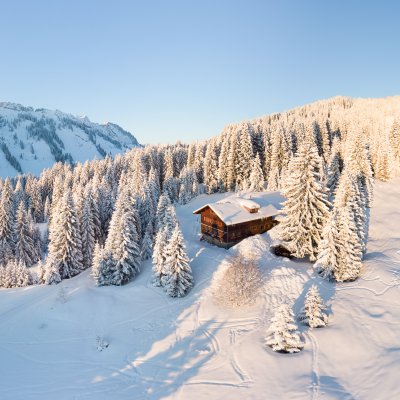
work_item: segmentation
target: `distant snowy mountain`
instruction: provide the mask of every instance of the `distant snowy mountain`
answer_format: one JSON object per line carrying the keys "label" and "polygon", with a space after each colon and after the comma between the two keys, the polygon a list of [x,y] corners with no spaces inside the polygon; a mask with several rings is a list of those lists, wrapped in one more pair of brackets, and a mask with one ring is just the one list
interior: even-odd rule
{"label": "distant snowy mountain", "polygon": [[7,102],[0,102],[0,173],[1,177],[14,176],[19,173],[32,173],[36,175],[57,161],[81,162],[95,158],[102,158],[108,154],[113,155],[140,145],[135,137],[117,125],[112,123],[101,124],[93,123],[86,117],[78,117],[58,111],[43,109],[37,109]]}

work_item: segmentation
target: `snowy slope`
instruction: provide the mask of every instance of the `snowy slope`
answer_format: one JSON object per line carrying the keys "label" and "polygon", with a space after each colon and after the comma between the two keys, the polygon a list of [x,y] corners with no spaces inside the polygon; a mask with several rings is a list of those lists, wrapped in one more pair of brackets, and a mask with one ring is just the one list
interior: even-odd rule
{"label": "snowy slope", "polygon": [[135,137],[117,125],[112,123],[100,124],[91,122],[87,117],[81,118],[60,112],[43,109],[35,109],[11,103],[0,103],[0,168],[2,177],[13,176],[20,172],[38,174],[45,168],[50,167],[55,161],[79,161],[83,162],[95,158],[101,158],[108,154],[114,155],[139,145]]}
{"label": "snowy slope", "polygon": [[[377,183],[376,198],[371,217],[370,239],[362,278],[353,283],[335,285],[324,281],[314,274],[309,264],[278,258],[268,252],[269,234],[247,239],[228,251],[198,241],[198,224],[192,211],[207,203],[222,199],[228,194],[202,195],[187,205],[176,208],[185,235],[196,285],[187,297],[182,299],[169,299],[161,289],[152,287],[150,262],[146,263],[137,279],[123,287],[95,287],[88,271],[57,286],[39,286],[20,289],[0,289],[0,396],[2,400],[15,399],[200,399],[337,399],[390,400],[400,398],[398,375],[400,364],[399,328],[400,314],[400,211],[398,207],[400,180],[385,184]],[[329,327],[305,333],[305,350],[295,355],[278,354],[263,348],[263,336],[272,313],[281,302],[294,302],[295,311],[299,309],[305,293],[313,282],[318,285],[331,310]],[[226,257],[236,250],[259,259],[266,277],[263,295],[252,308],[240,311],[223,310],[214,304],[210,294],[216,279],[224,271]],[[97,335],[109,342],[109,347],[100,352],[96,348]]]}

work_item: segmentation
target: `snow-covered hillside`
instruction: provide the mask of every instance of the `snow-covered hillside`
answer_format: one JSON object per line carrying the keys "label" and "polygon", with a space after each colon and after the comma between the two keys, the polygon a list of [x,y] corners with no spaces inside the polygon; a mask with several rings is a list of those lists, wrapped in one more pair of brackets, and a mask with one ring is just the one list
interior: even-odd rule
{"label": "snow-covered hillside", "polygon": [[[311,270],[311,264],[275,257],[268,251],[270,239],[268,234],[247,239],[229,251],[198,241],[199,226],[192,211],[209,202],[225,197],[230,194],[201,195],[187,205],[176,208],[185,237],[195,280],[195,287],[186,298],[173,299],[166,296],[162,289],[151,286],[151,263],[146,261],[138,278],[123,287],[96,287],[88,272],[54,286],[33,286],[20,289],[0,289],[0,353],[1,399],[131,399],[337,399],[390,400],[400,398],[397,372],[400,367],[400,350],[398,337],[400,272],[400,213],[398,207],[400,184],[398,179],[388,183],[376,183],[375,204],[371,211],[370,237],[362,277],[352,283],[334,284],[323,280]],[[306,344],[303,351],[295,355],[277,354],[263,347],[263,338],[273,311],[283,302],[293,303],[295,312],[299,310],[305,293],[313,282],[317,285],[330,308],[329,327],[304,332]],[[211,293],[215,280],[224,271],[227,255],[238,251],[259,260],[266,277],[263,295],[253,308],[240,311],[224,310],[214,304]]]}
{"label": "snow-covered hillside", "polygon": [[14,176],[18,173],[26,173],[30,172],[37,175],[45,168],[50,167],[55,161],[79,161],[83,162],[95,158],[101,158],[108,154],[114,155],[140,145],[135,137],[117,125],[112,123],[100,124],[91,122],[87,117],[81,118],[60,112],[43,109],[35,109],[11,103],[0,103],[0,168],[2,177]]}

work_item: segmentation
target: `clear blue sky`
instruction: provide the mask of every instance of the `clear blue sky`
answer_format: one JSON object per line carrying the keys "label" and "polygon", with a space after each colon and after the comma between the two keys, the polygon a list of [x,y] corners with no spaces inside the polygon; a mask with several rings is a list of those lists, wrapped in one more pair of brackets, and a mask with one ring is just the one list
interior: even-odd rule
{"label": "clear blue sky", "polygon": [[287,109],[323,98],[339,95],[376,97],[400,94],[400,1],[371,1],[367,0],[317,1],[188,0],[182,1],[59,0],[2,1],[0,15],[1,53],[0,70],[0,100],[65,111],[73,114],[84,115],[97,122],[112,121],[131,131],[143,143],[191,141],[208,137],[218,133],[227,124]]}

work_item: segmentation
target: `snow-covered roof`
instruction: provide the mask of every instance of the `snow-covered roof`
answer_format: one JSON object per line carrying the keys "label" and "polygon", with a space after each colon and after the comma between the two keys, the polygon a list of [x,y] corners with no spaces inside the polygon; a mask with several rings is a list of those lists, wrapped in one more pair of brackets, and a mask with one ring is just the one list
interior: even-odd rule
{"label": "snow-covered roof", "polygon": [[254,201],[253,200],[245,199],[240,199],[239,202],[240,205],[252,210],[255,210],[260,209],[260,205]]}
{"label": "snow-covered roof", "polygon": [[[198,214],[207,207],[210,207],[221,220],[227,225],[232,225],[274,216],[280,214],[281,204],[283,198],[279,192],[253,192],[240,195],[234,194],[214,203],[209,203],[194,211],[193,214]],[[257,212],[250,212],[246,209],[254,210],[257,209]]]}

